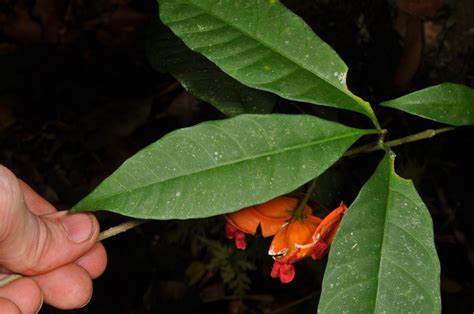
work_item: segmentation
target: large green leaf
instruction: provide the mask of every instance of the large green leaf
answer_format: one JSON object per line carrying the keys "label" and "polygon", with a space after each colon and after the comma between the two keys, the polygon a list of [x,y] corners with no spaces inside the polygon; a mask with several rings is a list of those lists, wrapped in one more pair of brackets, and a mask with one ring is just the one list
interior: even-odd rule
{"label": "large green leaf", "polygon": [[303,20],[280,4],[278,0],[159,0],[161,20],[173,30],[190,48],[203,54],[228,74],[246,85],[275,93],[284,98],[341,108],[362,113],[375,120],[374,114],[369,104],[350,92],[346,83],[347,67],[334,50],[317,36]]}
{"label": "large green leaf", "polygon": [[74,211],[103,209],[134,217],[158,219],[183,219],[208,216],[231,212],[250,205],[264,202],[270,199],[293,190],[321,173],[339,159],[349,146],[361,136],[374,131],[355,129],[307,115],[274,115],[241,115],[226,120],[205,122],[193,127],[177,130],[145,148],[127,160],[124,164],[74,207]]}
{"label": "large green leaf", "polygon": [[191,50],[168,28],[157,21],[150,25],[147,34],[145,44],[146,51],[151,64],[156,70],[164,72],[170,72],[190,93],[203,100],[209,103],[228,116],[233,116],[245,113],[270,113],[276,101],[276,96],[270,93],[254,89],[246,86],[226,74],[215,65],[198,53]]}
{"label": "large green leaf", "polygon": [[383,102],[380,105],[397,109],[425,118],[444,123],[456,126],[467,125],[474,125],[474,89],[468,87],[463,85],[450,83],[444,83],[442,84],[423,89],[396,99]]}
{"label": "large green leaf", "polygon": [[318,313],[441,313],[440,297],[440,267],[434,243],[432,222],[429,212],[410,181],[399,177],[394,170],[394,154],[389,152],[382,161],[373,175],[365,185],[344,218],[332,247],[323,283],[323,289],[318,309]]}

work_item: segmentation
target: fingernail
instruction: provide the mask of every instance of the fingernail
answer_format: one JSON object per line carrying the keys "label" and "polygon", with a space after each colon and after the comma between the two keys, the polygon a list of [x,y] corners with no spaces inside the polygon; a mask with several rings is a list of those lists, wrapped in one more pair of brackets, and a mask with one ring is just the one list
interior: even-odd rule
{"label": "fingernail", "polygon": [[44,298],[42,293],[41,296],[41,300],[38,310],[34,313],[38,314],[42,308],[44,302]]}
{"label": "fingernail", "polygon": [[91,217],[87,214],[80,213],[76,214],[67,214],[60,219],[62,223],[70,240],[76,243],[81,243],[86,241],[90,239],[94,232],[94,228],[93,223]]}
{"label": "fingernail", "polygon": [[78,309],[79,309],[83,308],[89,304],[91,300],[93,295],[91,294],[93,293],[91,293],[87,301],[82,305],[77,308]]}

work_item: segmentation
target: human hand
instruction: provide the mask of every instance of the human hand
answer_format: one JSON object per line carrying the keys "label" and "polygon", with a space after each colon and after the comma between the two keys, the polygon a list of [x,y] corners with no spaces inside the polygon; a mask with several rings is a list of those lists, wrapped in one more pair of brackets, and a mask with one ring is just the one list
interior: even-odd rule
{"label": "human hand", "polygon": [[99,224],[93,215],[84,213],[74,214],[68,214],[64,211],[57,211],[50,203],[40,196],[25,183],[19,179],[8,169],[0,165],[0,279],[13,272],[27,276],[14,281],[4,287],[0,287],[0,313],[36,313],[44,302],[61,309],[70,309],[82,307],[87,304],[92,295],[92,279],[96,278],[102,274],[105,269],[107,260],[105,249],[97,240],[99,233]]}

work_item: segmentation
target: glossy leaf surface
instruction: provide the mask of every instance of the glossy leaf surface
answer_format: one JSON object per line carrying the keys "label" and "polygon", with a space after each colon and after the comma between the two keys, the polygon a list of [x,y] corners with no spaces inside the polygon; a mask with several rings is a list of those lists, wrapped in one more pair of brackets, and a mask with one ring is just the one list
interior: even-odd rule
{"label": "glossy leaf surface", "polygon": [[190,48],[201,53],[234,78],[246,85],[275,93],[285,98],[360,112],[374,119],[373,112],[369,104],[351,93],[346,86],[347,67],[334,50],[317,36],[303,20],[284,7],[279,1],[259,0],[254,1],[240,0],[160,0],[160,16],[163,23],[170,27]]}
{"label": "glossy leaf surface", "polygon": [[90,194],[74,206],[74,210],[97,210],[102,209],[133,217],[157,219],[183,219],[209,216],[231,212],[254,204],[261,203],[280,195],[290,192],[321,173],[339,159],[342,155],[359,137],[372,131],[356,129],[308,115],[241,115],[226,120],[205,122],[195,126],[175,131],[145,148],[124,162],[122,166],[106,179]]}
{"label": "glossy leaf surface", "polygon": [[276,96],[270,93],[258,90],[245,86],[222,71],[214,64],[198,53],[191,50],[175,35],[168,28],[157,21],[150,25],[148,31],[145,45],[148,58],[153,67],[158,71],[165,72],[169,72],[182,84],[184,88],[197,97],[209,103],[228,116],[233,116],[245,113],[270,113],[276,101]]}
{"label": "glossy leaf surface", "polygon": [[330,252],[329,259],[323,282],[323,289],[318,309],[318,313],[441,313],[440,294],[440,266],[434,243],[432,220],[426,207],[416,191],[411,181],[399,177],[394,170],[394,162],[395,156],[391,153],[387,153],[375,172],[362,189],[360,193],[345,215]]}
{"label": "glossy leaf surface", "polygon": [[414,115],[440,122],[456,126],[467,125],[474,125],[474,89],[468,87],[463,85],[450,83],[444,83],[439,85],[420,90],[402,97],[381,103],[380,105],[397,109]]}

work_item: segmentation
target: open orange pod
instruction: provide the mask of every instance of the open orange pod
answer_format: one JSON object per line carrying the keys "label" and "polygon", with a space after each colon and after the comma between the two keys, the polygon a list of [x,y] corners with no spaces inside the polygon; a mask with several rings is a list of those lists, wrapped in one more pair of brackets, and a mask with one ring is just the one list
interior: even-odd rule
{"label": "open orange pod", "polygon": [[302,214],[294,214],[300,200],[293,197],[281,196],[266,203],[246,208],[230,214],[224,215],[227,221],[226,230],[226,236],[230,239],[234,239],[237,247],[242,250],[246,249],[245,233],[255,235],[259,225],[264,237],[274,236],[268,253],[274,258],[275,262],[272,269],[271,276],[280,279],[282,283],[287,283],[292,281],[295,275],[293,263],[309,256],[317,260],[325,255],[336,233],[341,220],[347,208],[343,202],[324,219],[312,215],[312,210],[309,206],[305,206]]}

